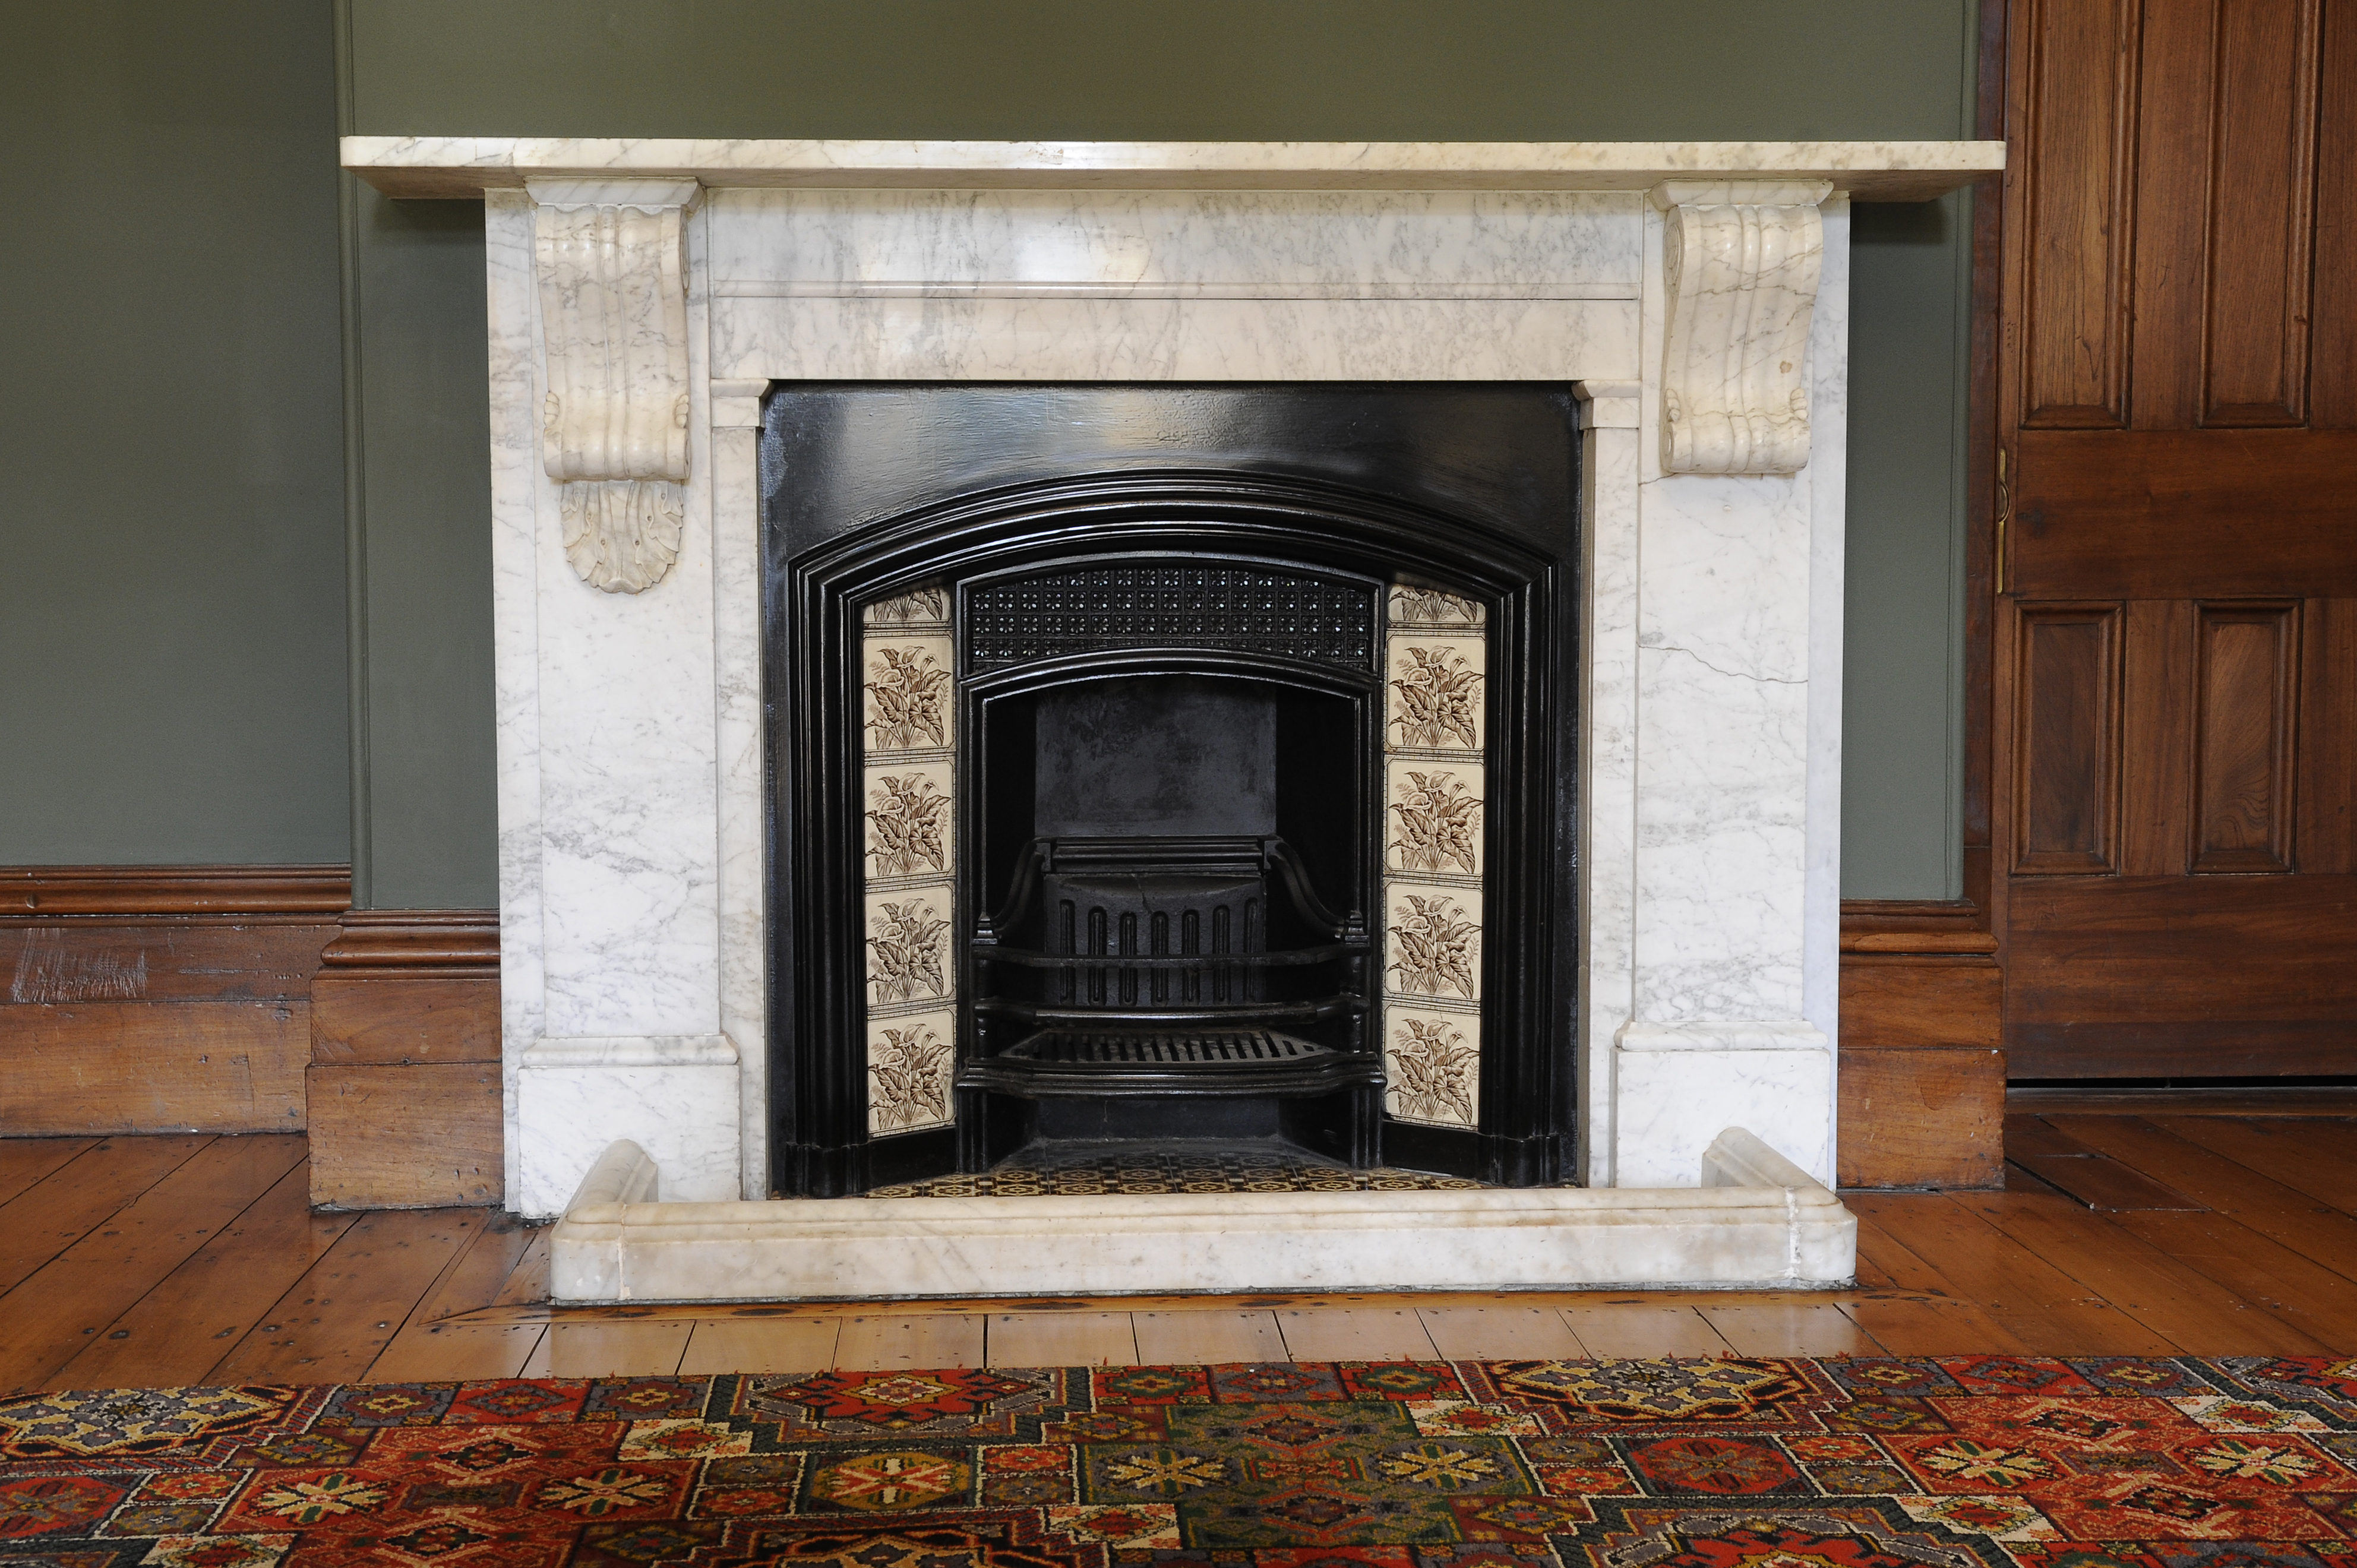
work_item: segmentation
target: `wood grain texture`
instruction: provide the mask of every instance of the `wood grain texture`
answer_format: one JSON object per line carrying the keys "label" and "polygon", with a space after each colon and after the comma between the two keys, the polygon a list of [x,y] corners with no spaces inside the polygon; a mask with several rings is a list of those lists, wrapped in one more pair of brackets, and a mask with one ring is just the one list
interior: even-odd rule
{"label": "wood grain texture", "polygon": [[20,1134],[197,1131],[208,1133],[300,1132],[305,1126],[302,1073],[310,1048],[307,1003],[265,1000],[0,1004],[0,1125]]}
{"label": "wood grain texture", "polygon": [[254,1203],[305,1157],[299,1135],[217,1139],[27,1277],[14,1292],[11,1308],[0,1316],[0,1391],[21,1391],[46,1386],[47,1380],[210,1239]]}
{"label": "wood grain texture", "polygon": [[1416,1316],[1438,1354],[1448,1359],[1581,1359],[1587,1354],[1577,1337],[1558,1312],[1537,1307],[1422,1308]]}
{"label": "wood grain texture", "polygon": [[2289,872],[2292,868],[2291,821],[2299,605],[2296,602],[2200,606],[2199,609],[2192,869],[2195,873]]}
{"label": "wood grain texture", "polygon": [[324,1256],[356,1219],[351,1215],[315,1215],[309,1210],[307,1169],[299,1165],[145,1294],[56,1374],[53,1387],[191,1386],[210,1382],[212,1371]]}
{"label": "wood grain texture", "polygon": [[2357,554],[2347,527],[2347,476],[2357,464],[2357,430],[2338,429],[2095,432],[2022,431],[2017,444],[2016,524],[2008,532],[2008,590],[2031,599],[2091,597],[2145,598],[2357,595]]}
{"label": "wood grain texture", "polygon": [[2120,648],[2124,618],[2117,603],[2024,604],[2018,612],[2016,774],[2013,781],[2015,875],[2083,875],[2117,869]]}
{"label": "wood grain texture", "polygon": [[194,1156],[214,1140],[199,1135],[103,1140],[62,1164],[0,1208],[0,1292],[7,1292]]}
{"label": "wood grain texture", "polygon": [[1138,1350],[1129,1312],[1104,1312],[988,1315],[985,1326],[986,1364],[998,1367],[1029,1367],[1136,1364]]}
{"label": "wood grain texture", "polygon": [[1392,1360],[1433,1359],[1438,1354],[1415,1309],[1403,1308],[1313,1309],[1279,1312],[1276,1318],[1291,1360]]}
{"label": "wood grain texture", "polygon": [[2357,597],[2306,600],[2303,614],[2294,841],[2297,866],[2302,874],[2346,875],[2357,872]]}
{"label": "wood grain texture", "polygon": [[311,982],[313,1062],[325,1066],[392,1066],[499,1061],[500,1058],[499,987],[496,978],[389,973],[357,975],[348,971],[323,971]]}
{"label": "wood grain texture", "polygon": [[2123,687],[2122,873],[2127,875],[2182,875],[2190,872],[2194,830],[2194,767],[2199,637],[2196,605],[2189,600],[2136,600],[2127,605]]}
{"label": "wood grain texture", "polygon": [[694,1326],[691,1321],[576,1320],[551,1323],[526,1363],[525,1376],[556,1378],[669,1377],[677,1373]]}
{"label": "wood grain texture", "polygon": [[1133,1312],[1133,1327],[1141,1365],[1257,1363],[1283,1360],[1286,1356],[1285,1342],[1273,1313],[1263,1311],[1178,1310]]}
{"label": "wood grain texture", "polygon": [[1887,955],[1849,952],[1842,958],[1839,979],[1841,1050],[1964,1047],[1994,1048],[2001,1043],[2003,971],[1993,958],[1975,955]]}
{"label": "wood grain texture", "polygon": [[1560,1309],[1562,1316],[1591,1358],[1611,1359],[1668,1358],[1716,1358],[1734,1353],[1723,1336],[1692,1306],[1631,1297]]}
{"label": "wood grain texture", "polygon": [[2310,424],[2320,430],[2357,427],[2357,15],[2344,0],[2334,0],[2325,7],[2319,37],[2318,145],[2309,396]]}
{"label": "wood grain texture", "polygon": [[791,1318],[759,1320],[707,1320],[695,1323],[678,1368],[683,1376],[764,1373],[800,1374],[826,1370],[833,1366],[842,1320],[835,1318]]}
{"label": "wood grain texture", "polygon": [[318,1382],[356,1380],[362,1377],[442,1273],[473,1238],[486,1218],[479,1209],[377,1213],[360,1218],[218,1364],[213,1375],[227,1382]]}
{"label": "wood grain texture", "polygon": [[350,907],[350,867],[342,865],[67,865],[0,867],[0,919],[52,919],[61,916],[178,917],[242,920],[263,917],[334,917]]}
{"label": "wood grain texture", "polygon": [[[2038,237],[2020,265],[2023,424],[2061,428],[2116,427],[2126,419],[2136,54],[2141,6],[2121,0],[2017,0],[2015,55],[2021,66],[2015,113],[2018,126],[2011,179],[2024,228]],[[2113,90],[2088,92],[2091,81]]]}
{"label": "wood grain texture", "polygon": [[333,924],[174,919],[113,920],[94,918],[71,921],[0,922],[0,973],[9,984],[0,1007],[13,1004],[70,1004],[106,1001],[301,1001],[308,997],[322,947],[338,929]]}
{"label": "wood grain texture", "polygon": [[503,1141],[500,1069],[496,1063],[421,1063],[409,1066],[312,1066],[305,1073],[311,1118],[313,1201],[319,1206],[350,1208],[426,1208],[498,1203],[503,1193]]}
{"label": "wood grain texture", "polygon": [[2203,347],[2204,394],[2201,422],[2207,427],[2299,426],[2307,421],[2320,0],[2235,0],[2217,8],[2206,302]]}
{"label": "wood grain texture", "polygon": [[2006,1068],[2005,1053],[1985,1047],[1886,1049],[1853,1047],[1844,1041],[1838,1081],[1838,1184],[1854,1188],[1978,1188],[2000,1184],[2004,1156],[2002,1128]]}
{"label": "wood grain texture", "polygon": [[2020,878],[2011,891],[2006,1005],[2008,1068],[2015,1078],[2045,1079],[2347,1072],[2352,1058],[2348,1021],[2357,1015],[2357,876],[2302,875],[2292,877]]}
{"label": "wood grain texture", "polygon": [[979,1367],[985,1364],[985,1319],[982,1314],[970,1313],[959,1316],[896,1316],[862,1315],[843,1318],[835,1352],[835,1366],[847,1369],[878,1369]]}
{"label": "wood grain texture", "polygon": [[4,1205],[95,1144],[99,1140],[88,1137],[65,1137],[28,1138],[10,1137],[0,1140],[0,1205]]}

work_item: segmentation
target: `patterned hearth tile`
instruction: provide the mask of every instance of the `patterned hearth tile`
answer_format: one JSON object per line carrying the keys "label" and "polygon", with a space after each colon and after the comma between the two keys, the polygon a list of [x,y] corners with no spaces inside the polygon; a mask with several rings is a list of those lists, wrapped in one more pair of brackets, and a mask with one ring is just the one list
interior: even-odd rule
{"label": "patterned hearth tile", "polygon": [[1357,1170],[1300,1155],[1255,1152],[1217,1145],[1200,1150],[1147,1149],[1058,1159],[1055,1164],[1026,1165],[1019,1157],[982,1175],[951,1176],[873,1188],[866,1196],[872,1198],[968,1196],[1060,1196],[1149,1195],[1177,1193],[1432,1190],[1475,1190],[1481,1185],[1466,1178],[1389,1168]]}

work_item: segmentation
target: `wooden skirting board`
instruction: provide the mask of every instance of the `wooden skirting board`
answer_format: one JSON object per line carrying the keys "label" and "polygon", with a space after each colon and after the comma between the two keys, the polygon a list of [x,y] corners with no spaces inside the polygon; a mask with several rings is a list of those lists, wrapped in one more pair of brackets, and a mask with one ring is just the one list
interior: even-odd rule
{"label": "wooden skirting board", "polygon": [[2002,1187],[2006,1058],[2000,1043],[2004,982],[1993,937],[1971,906],[1847,901],[1841,936],[1838,1184],[1843,1187],[1969,1189]]}
{"label": "wooden skirting board", "polygon": [[351,911],[326,949],[312,984],[311,1064],[307,1071],[311,1139],[310,1193],[315,1206],[354,1208],[413,1208],[498,1203],[503,1196],[498,923],[495,911]]}
{"label": "wooden skirting board", "polygon": [[0,1133],[9,1136],[184,1133],[311,1133],[310,1197],[321,1207],[363,1208],[497,1203],[502,1197],[497,918],[491,911],[352,912],[349,868],[340,865],[14,867],[0,875]]}
{"label": "wooden skirting board", "polygon": [[302,1073],[310,1057],[310,980],[350,897],[348,868],[339,865],[210,866],[83,866],[0,869],[0,1127],[11,1135],[183,1132],[302,1132],[307,1124]]}

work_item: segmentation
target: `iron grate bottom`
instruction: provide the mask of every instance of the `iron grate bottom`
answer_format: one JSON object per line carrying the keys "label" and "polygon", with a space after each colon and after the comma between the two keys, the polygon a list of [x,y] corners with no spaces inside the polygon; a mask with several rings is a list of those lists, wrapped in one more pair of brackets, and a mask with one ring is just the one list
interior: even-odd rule
{"label": "iron grate bottom", "polygon": [[1335,1055],[1329,1047],[1272,1030],[1244,1029],[1188,1032],[1115,1032],[1046,1031],[1025,1039],[1006,1051],[1005,1059],[1071,1066],[1204,1067],[1244,1067],[1303,1063]]}

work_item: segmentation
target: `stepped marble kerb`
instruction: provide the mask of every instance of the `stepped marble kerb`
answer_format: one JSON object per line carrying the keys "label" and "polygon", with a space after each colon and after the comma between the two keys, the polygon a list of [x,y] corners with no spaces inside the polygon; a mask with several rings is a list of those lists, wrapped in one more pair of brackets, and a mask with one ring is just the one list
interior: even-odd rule
{"label": "stepped marble kerb", "polygon": [[[557,1213],[608,1144],[630,1139],[661,1168],[666,1208],[768,1195],[758,428],[760,393],[774,381],[1523,381],[1567,387],[1580,401],[1584,541],[1579,1026],[1563,1047],[1579,1065],[1584,1176],[1591,1187],[1693,1187],[1719,1131],[1744,1124],[1815,1180],[1833,1168],[1843,520],[1847,399],[1849,199],[1923,199],[2002,166],[1996,144],[1071,144],[668,142],[351,137],[345,164],[392,195],[481,198],[487,216],[510,1202],[527,1214]],[[604,514],[644,540],[579,570],[585,527],[565,488],[586,481],[670,486],[651,505]],[[590,469],[576,389],[595,384],[631,467]],[[550,249],[589,218],[595,276]],[[1464,1114],[1442,1094],[1424,1113]]]}

